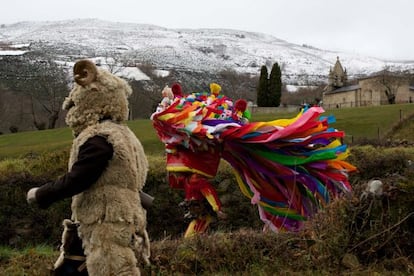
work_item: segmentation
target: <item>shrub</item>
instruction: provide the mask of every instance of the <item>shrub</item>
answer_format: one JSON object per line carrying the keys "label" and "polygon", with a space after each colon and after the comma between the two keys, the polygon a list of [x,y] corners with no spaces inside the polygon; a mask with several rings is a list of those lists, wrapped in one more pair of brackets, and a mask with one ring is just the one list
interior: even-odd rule
{"label": "shrub", "polygon": [[18,127],[16,126],[10,126],[9,129],[11,133],[17,133],[18,131]]}
{"label": "shrub", "polygon": [[[409,271],[412,264],[407,256],[412,256],[414,244],[412,237],[414,229],[414,214],[411,207],[414,203],[414,186],[412,182],[408,185],[399,182],[392,186],[388,185],[384,187],[384,193],[380,196],[363,196],[359,193],[354,193],[354,197],[338,199],[328,206],[323,212],[319,212],[308,224],[307,230],[300,234],[311,244],[308,248],[309,255],[318,257],[314,259],[314,266],[319,267],[327,263],[335,263],[343,266],[346,256],[353,256],[356,261],[355,265],[363,264],[365,266],[385,261],[388,270],[400,269]],[[403,259],[405,264],[400,264]]]}
{"label": "shrub", "polygon": [[384,177],[388,175],[398,173],[402,173],[408,165],[407,161],[411,158],[403,148],[387,148],[375,147],[371,145],[365,145],[367,146],[354,147],[351,151],[351,155],[348,160],[357,167],[359,172],[358,176],[363,179],[378,178]]}
{"label": "shrub", "polygon": [[[0,195],[0,203],[2,207],[0,211],[0,226],[2,230],[0,234],[1,241],[6,245],[20,246],[28,244],[41,243],[55,244],[59,242],[62,229],[61,224],[62,220],[70,217],[70,199],[55,203],[46,210],[41,210],[26,203],[26,193],[32,187],[38,186],[55,179],[66,171],[67,165],[68,152],[56,152],[37,156],[29,155],[22,159],[0,161],[0,186],[3,191]],[[152,207],[147,210],[148,226],[148,231],[152,240],[157,240],[169,237],[181,237],[187,225],[183,218],[183,210],[179,208],[179,203],[184,200],[184,191],[171,189],[166,179],[165,156],[148,156],[150,166],[144,191],[155,197]],[[259,230],[263,225],[258,215],[257,208],[251,205],[250,201],[241,194],[231,168],[227,163],[223,161],[214,180],[214,185],[223,204],[223,210],[228,216],[228,220],[218,220],[213,222],[210,228],[211,232],[220,231],[235,231],[242,228],[246,228]],[[407,166],[407,153],[402,149],[381,149],[370,146],[352,148],[350,162],[356,165],[361,172],[351,177],[353,188],[358,193],[358,189],[362,189],[362,182],[374,177],[389,177],[395,174],[403,174],[408,176],[410,171]]]}
{"label": "shrub", "polygon": [[[26,194],[29,189],[54,180],[66,171],[68,152],[62,151],[35,156],[29,155],[22,159],[0,161],[0,186],[3,192],[0,196],[0,204],[4,207],[0,211],[0,226],[2,230],[0,237],[3,244],[19,247],[29,244],[45,243],[54,244],[59,242],[62,229],[61,224],[62,220],[70,217],[70,198],[55,203],[46,210],[42,210],[34,206],[29,206],[26,201]],[[184,212],[179,208],[179,203],[184,200],[184,191],[171,189],[166,178],[165,157],[148,156],[150,166],[144,191],[155,197],[153,205],[147,212],[148,229],[151,239],[161,239],[167,237],[180,237],[184,232],[187,225],[183,218]],[[211,230],[228,230],[237,229],[241,227],[260,228],[262,224],[258,217],[257,210],[240,192],[229,165],[222,163],[215,179],[215,185],[222,200],[224,209],[229,219],[212,222]]]}
{"label": "shrub", "polygon": [[23,175],[30,174],[30,172],[27,166],[26,167],[26,162],[22,159],[6,159],[0,162],[0,181],[6,181],[11,178],[13,178],[19,175]]}

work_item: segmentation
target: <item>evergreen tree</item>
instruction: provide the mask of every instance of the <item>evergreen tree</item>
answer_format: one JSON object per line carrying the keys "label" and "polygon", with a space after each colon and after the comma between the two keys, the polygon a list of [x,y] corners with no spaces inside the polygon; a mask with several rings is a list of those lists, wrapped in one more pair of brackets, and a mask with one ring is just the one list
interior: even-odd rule
{"label": "evergreen tree", "polygon": [[263,107],[268,106],[268,71],[266,66],[265,65],[261,67],[261,70],[259,79],[259,83],[257,89],[257,104],[259,107]]}
{"label": "evergreen tree", "polygon": [[281,76],[281,71],[280,67],[278,63],[274,63],[271,70],[269,81],[268,103],[269,104],[268,106],[276,107],[280,106],[281,96],[282,87]]}

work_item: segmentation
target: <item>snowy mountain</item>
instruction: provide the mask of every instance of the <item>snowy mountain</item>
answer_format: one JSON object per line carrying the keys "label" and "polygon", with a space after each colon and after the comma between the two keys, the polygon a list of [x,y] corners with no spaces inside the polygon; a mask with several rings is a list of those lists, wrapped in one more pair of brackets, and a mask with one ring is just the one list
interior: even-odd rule
{"label": "snowy mountain", "polygon": [[[282,68],[282,72],[285,83],[298,83],[326,82],[329,70],[339,57],[342,64],[346,69],[350,78],[357,76],[369,74],[383,69],[386,65],[395,70],[412,70],[414,66],[414,61],[400,62],[387,61],[355,54],[318,49],[310,46],[293,44],[270,35],[237,30],[219,29],[170,29],[152,25],[110,22],[93,19],[80,19],[76,20],[37,22],[24,22],[8,25],[0,25],[0,45],[30,44],[29,50],[40,50],[49,54],[57,60],[73,61],[79,58],[108,57],[115,55],[122,56],[124,60],[153,64],[159,69],[167,70],[172,68],[185,70],[213,72],[228,69],[254,74],[258,74],[262,65],[271,65],[277,61]],[[0,51],[0,55],[7,53]],[[6,49],[10,55],[10,49]]]}

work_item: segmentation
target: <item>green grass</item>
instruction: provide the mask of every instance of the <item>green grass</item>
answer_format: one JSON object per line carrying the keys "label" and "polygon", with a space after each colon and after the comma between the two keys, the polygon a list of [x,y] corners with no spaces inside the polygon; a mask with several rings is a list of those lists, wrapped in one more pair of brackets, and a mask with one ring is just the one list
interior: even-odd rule
{"label": "green grass", "polygon": [[[398,105],[389,105],[373,107],[366,107],[335,109],[326,111],[324,115],[334,115],[338,121],[331,125],[340,130],[344,130],[346,134],[346,143],[351,142],[353,138],[361,138],[376,139],[384,135],[403,118],[408,116],[414,113],[414,104],[400,104]],[[70,128],[60,128],[52,130],[34,131],[0,135],[0,160],[7,158],[15,158],[30,153],[43,153],[49,151],[64,149],[69,149],[73,138]],[[155,155],[162,154],[164,150],[164,146],[158,139],[149,119],[141,119],[128,122],[128,124],[140,140],[143,145],[147,155]],[[298,112],[279,112],[271,114],[252,114],[252,121],[266,121],[281,118],[290,118],[295,116]]]}
{"label": "green grass", "polygon": [[40,153],[67,148],[69,148],[72,142],[72,136],[70,128],[57,128],[59,129],[36,131],[23,132],[3,135],[0,136],[0,159],[18,157],[25,154],[32,153]]}
{"label": "green grass", "polygon": [[414,113],[414,104],[402,104],[400,105],[388,105],[376,107],[365,107],[353,108],[330,110],[325,113],[329,114],[331,113],[336,116],[337,122],[333,126],[338,129],[345,130],[348,137],[351,136],[359,138],[362,137],[366,137],[372,139],[384,137],[391,129],[394,126],[400,122],[400,121]]}
{"label": "green grass", "polygon": [[[346,136],[345,142],[350,143],[355,138],[377,139],[382,138],[397,124],[402,120],[414,114],[414,104],[400,104],[396,105],[388,105],[369,107],[363,107],[334,109],[328,110],[322,115],[334,115],[337,121],[331,125],[335,128],[346,132]],[[282,112],[275,114],[253,114],[252,120],[257,121],[263,121],[272,120],[278,118],[289,118],[293,117],[298,113],[294,112]],[[414,129],[412,134],[414,136]]]}
{"label": "green grass", "polygon": [[28,255],[32,254],[35,251],[37,254],[42,255],[51,256],[56,255],[56,250],[49,245],[39,244],[41,245],[36,245],[32,247],[27,247],[23,249],[16,249],[5,246],[0,246],[0,258],[3,259],[8,259],[17,255],[25,254]]}
{"label": "green grass", "polygon": [[0,247],[0,259],[1,263],[0,268],[0,275],[8,275],[12,276],[29,275],[36,276],[47,275],[51,275],[50,270],[59,253],[53,248],[49,246],[43,245],[35,245],[37,246],[30,247],[20,250],[15,249],[7,247]]}
{"label": "green grass", "polygon": [[[56,150],[69,149],[71,145],[73,138],[71,130],[68,128],[57,128],[59,129],[36,131],[32,131],[0,135],[0,160],[7,158],[16,158],[29,153],[37,153],[39,154]],[[146,152],[148,155],[161,154],[164,150],[163,144],[159,141],[153,128],[150,120],[146,119],[129,121],[128,124],[140,140],[144,147]]]}
{"label": "green grass", "polygon": [[164,153],[164,146],[157,137],[155,129],[152,126],[152,121],[148,119],[139,119],[141,120],[136,120],[128,122],[128,125],[140,140],[144,147],[145,151],[147,155],[155,155]]}
{"label": "green grass", "polygon": [[[309,275],[330,275],[345,268],[340,264],[344,250],[349,249],[353,244],[341,243],[341,239],[353,231],[357,231],[353,219],[367,213],[365,206],[356,207],[353,200],[351,206],[332,213],[326,220],[326,226],[318,221],[315,239],[315,245],[308,245],[300,236],[284,237],[285,233],[269,236],[243,229],[229,233],[214,233],[195,240],[173,240],[165,239],[152,241],[152,266],[146,272],[152,275],[196,275],[228,275],[232,274],[249,275],[298,274]],[[332,126],[356,137],[377,138],[379,128],[381,135],[389,131],[403,118],[414,114],[414,104],[329,110],[324,115],[334,115],[338,121]],[[69,128],[0,135],[0,175],[11,167],[25,166],[25,162],[11,159],[32,152],[40,153],[69,148],[73,138]],[[55,247],[41,245],[37,246],[33,245],[21,250],[0,246],[0,275],[48,275],[49,269],[59,254]],[[358,268],[356,273],[362,275],[409,275],[404,273],[412,270],[412,258],[399,256],[402,246],[395,243],[396,231],[390,234],[390,239],[380,243],[383,248],[392,246],[399,249],[394,259],[384,258],[388,262],[384,267],[384,259],[362,265]],[[128,124],[141,141],[150,159],[150,164],[154,167],[164,164],[162,160],[153,161],[163,154],[164,147],[157,137],[150,120],[129,121]],[[368,163],[369,159],[361,158],[365,164],[365,170],[373,173],[372,166],[379,164],[386,168],[394,166],[393,156],[400,156],[397,150],[384,153],[390,159],[376,158]],[[253,114],[253,121],[265,121],[296,116],[296,112],[280,112],[272,114]],[[362,248],[374,248],[379,245],[372,238],[377,235],[368,231],[367,236],[355,235],[354,245],[360,243]],[[405,136],[414,137],[414,126],[412,122],[405,122],[409,129]],[[353,253],[358,252],[370,256],[371,251],[356,248]],[[376,221],[369,212],[365,221]],[[390,225],[402,227],[401,220],[397,223],[389,221]],[[348,269],[343,273],[353,275],[355,269]],[[395,208],[401,210],[400,206],[404,200],[399,200]],[[402,194],[412,199],[406,188]],[[381,213],[378,218],[387,218],[396,216],[385,216]],[[409,200],[406,207],[413,206]],[[356,238],[367,242],[361,244]],[[413,153],[413,147],[406,149]],[[372,152],[377,153],[377,149],[373,147]],[[402,180],[392,180],[393,184]],[[380,168],[383,174],[387,170]],[[382,228],[389,230],[386,224]],[[385,235],[388,231],[380,231]],[[290,263],[285,261],[291,257]],[[365,211],[361,213],[359,208]]]}

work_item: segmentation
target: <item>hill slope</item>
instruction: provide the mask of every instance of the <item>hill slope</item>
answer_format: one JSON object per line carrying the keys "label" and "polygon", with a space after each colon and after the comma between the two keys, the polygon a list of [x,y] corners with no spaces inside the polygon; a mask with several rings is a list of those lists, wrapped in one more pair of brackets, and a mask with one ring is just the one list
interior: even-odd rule
{"label": "hill slope", "polygon": [[266,34],[224,29],[170,29],[152,25],[110,22],[93,19],[81,19],[51,22],[24,22],[8,25],[3,25],[0,29],[0,43],[19,44],[30,43],[30,49],[43,51],[55,58],[63,60],[87,57],[122,55],[125,60],[149,63],[165,69],[174,68],[180,68],[184,70],[203,71],[209,72],[226,69],[230,69],[242,72],[258,74],[262,65],[277,62],[282,65],[284,81],[288,84],[296,83],[325,82],[329,69],[339,56],[350,77],[368,74],[383,69],[385,65],[398,70],[406,70],[414,67],[414,61],[400,62],[390,62],[360,55],[320,49],[305,45],[297,45]]}

